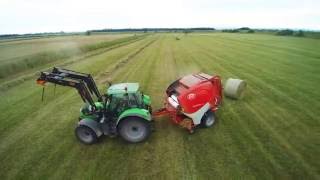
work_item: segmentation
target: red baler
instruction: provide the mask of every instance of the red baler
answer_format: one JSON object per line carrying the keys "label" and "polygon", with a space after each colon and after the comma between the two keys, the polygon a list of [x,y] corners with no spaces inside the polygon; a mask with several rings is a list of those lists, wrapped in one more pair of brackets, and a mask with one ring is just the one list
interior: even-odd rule
{"label": "red baler", "polygon": [[215,121],[215,112],[218,108],[222,100],[222,86],[220,77],[216,75],[212,76],[204,73],[194,74],[185,76],[175,81],[167,88],[166,92],[165,107],[153,113],[154,117],[165,115],[170,115],[171,119],[175,124],[179,124],[188,129],[192,133],[195,126],[209,127],[213,125]]}

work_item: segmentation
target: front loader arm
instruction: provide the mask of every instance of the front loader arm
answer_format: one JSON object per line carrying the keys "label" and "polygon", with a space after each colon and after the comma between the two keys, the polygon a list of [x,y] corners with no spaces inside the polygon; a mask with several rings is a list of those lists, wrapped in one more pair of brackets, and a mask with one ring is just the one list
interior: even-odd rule
{"label": "front loader arm", "polygon": [[80,80],[70,79],[60,75],[61,74],[45,72],[41,72],[40,76],[37,80],[37,83],[41,85],[43,85],[47,82],[64,86],[68,86],[71,87],[76,88],[79,94],[84,102],[88,102],[95,110],[96,108],[93,99],[86,85],[83,80]]}
{"label": "front loader arm", "polygon": [[100,101],[101,99],[101,95],[91,75],[89,74],[78,72],[70,70],[57,67],[54,67],[52,71],[52,73],[59,74],[59,76],[61,76],[78,80],[83,80],[86,84],[91,94],[93,94],[93,92]]}

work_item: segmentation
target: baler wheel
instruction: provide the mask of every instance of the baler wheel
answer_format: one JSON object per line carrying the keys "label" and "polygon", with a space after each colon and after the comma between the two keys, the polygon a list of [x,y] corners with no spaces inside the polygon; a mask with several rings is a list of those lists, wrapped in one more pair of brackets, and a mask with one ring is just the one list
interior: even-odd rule
{"label": "baler wheel", "polygon": [[214,125],[216,118],[214,112],[212,110],[208,110],[203,116],[201,120],[201,127],[206,128],[208,128]]}

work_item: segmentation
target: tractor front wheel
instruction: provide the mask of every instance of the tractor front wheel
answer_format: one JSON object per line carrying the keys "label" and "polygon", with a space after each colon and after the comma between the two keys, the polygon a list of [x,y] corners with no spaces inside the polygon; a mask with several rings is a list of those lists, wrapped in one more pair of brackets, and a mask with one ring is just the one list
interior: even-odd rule
{"label": "tractor front wheel", "polygon": [[201,126],[205,128],[208,128],[214,125],[216,117],[215,119],[215,115],[213,111],[212,110],[208,110],[204,115],[201,120]]}
{"label": "tractor front wheel", "polygon": [[149,137],[151,131],[151,127],[150,122],[144,119],[137,117],[128,117],[125,119],[121,120],[121,121],[118,127],[118,131],[121,137],[126,141],[130,143],[137,143],[141,142],[145,140]]}
{"label": "tractor front wheel", "polygon": [[75,130],[75,133],[78,140],[83,143],[86,144],[90,145],[91,144],[95,143],[97,140],[98,139],[96,134],[92,129],[88,127],[83,125],[79,125]]}

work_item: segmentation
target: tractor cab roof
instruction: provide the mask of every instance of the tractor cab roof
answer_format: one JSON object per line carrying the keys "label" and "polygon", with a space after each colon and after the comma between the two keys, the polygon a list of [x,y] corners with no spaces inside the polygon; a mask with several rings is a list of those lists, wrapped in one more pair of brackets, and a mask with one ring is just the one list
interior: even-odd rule
{"label": "tractor cab roof", "polygon": [[131,93],[135,93],[137,92],[139,88],[139,84],[137,83],[122,83],[118,84],[115,84],[109,87],[107,91],[107,94],[111,95],[114,94],[118,94]]}

